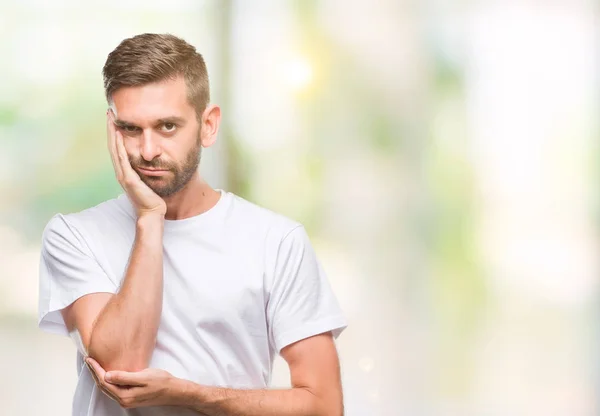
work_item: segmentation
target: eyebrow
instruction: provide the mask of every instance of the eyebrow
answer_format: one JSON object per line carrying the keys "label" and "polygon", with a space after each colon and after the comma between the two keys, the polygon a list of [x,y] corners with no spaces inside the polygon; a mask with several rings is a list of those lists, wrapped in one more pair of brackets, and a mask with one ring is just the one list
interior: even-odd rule
{"label": "eyebrow", "polygon": [[157,120],[157,125],[161,124],[165,124],[169,123],[182,125],[185,124],[185,119],[176,116],[172,116],[170,117],[162,118]]}
{"label": "eyebrow", "polygon": [[137,126],[124,120],[116,119],[114,122],[115,125],[119,127],[137,127]]}
{"label": "eyebrow", "polygon": [[[170,116],[156,120],[155,126],[171,123],[175,124],[184,125],[185,123],[185,119],[181,117],[174,116]],[[124,120],[116,119],[114,123],[119,127],[123,128],[124,127],[132,127],[139,128],[139,126]]]}

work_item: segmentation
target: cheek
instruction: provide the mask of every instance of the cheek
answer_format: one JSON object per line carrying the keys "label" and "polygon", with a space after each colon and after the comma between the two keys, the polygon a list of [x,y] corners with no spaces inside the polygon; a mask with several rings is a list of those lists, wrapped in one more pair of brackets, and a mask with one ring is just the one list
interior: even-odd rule
{"label": "cheek", "polygon": [[166,142],[163,148],[163,155],[168,156],[170,160],[174,160],[179,164],[185,163],[189,156],[189,154],[197,149],[199,145],[199,140],[197,130],[183,132]]}
{"label": "cheek", "polygon": [[138,142],[136,138],[128,136],[124,136],[124,145],[127,155],[128,153],[129,158],[136,158],[140,155]]}
{"label": "cheek", "polygon": [[127,153],[131,153],[137,146],[135,144],[135,139],[129,136],[123,136],[123,141],[125,149],[126,149]]}

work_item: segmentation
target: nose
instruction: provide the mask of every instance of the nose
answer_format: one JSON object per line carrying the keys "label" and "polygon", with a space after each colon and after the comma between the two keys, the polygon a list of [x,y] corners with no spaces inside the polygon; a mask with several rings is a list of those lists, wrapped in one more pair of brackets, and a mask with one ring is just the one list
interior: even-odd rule
{"label": "nose", "polygon": [[145,130],[142,135],[140,143],[140,154],[143,159],[147,161],[151,161],[162,154],[162,150],[159,142],[160,138],[158,137],[150,130],[149,131]]}

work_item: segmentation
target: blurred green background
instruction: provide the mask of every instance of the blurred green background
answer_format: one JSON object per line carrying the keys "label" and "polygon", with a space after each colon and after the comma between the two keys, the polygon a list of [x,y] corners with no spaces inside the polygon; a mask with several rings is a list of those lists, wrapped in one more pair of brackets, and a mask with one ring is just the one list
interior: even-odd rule
{"label": "blurred green background", "polygon": [[[598,169],[599,15],[597,2],[578,0],[535,1],[269,0],[0,1],[0,375],[0,415],[67,415],[76,380],[74,347],[69,340],[37,331],[37,273],[42,228],[54,213],[82,210],[121,193],[105,145],[105,108],[101,72],[106,56],[122,39],[144,32],[171,32],[194,44],[207,60],[214,102],[222,105],[224,118],[218,144],[204,152],[200,170],[208,182],[305,223],[351,326],[339,339],[347,415],[570,415],[599,415],[598,399]],[[278,360],[273,384],[288,386],[287,370]]]}

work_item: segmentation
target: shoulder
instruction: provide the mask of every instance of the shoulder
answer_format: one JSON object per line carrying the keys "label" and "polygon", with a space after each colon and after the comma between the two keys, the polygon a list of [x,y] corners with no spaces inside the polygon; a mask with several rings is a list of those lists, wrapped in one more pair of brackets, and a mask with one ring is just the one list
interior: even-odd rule
{"label": "shoulder", "polygon": [[298,230],[304,230],[303,225],[299,222],[286,216],[249,201],[232,193],[228,193],[231,199],[230,212],[229,218],[238,231],[244,230],[257,236],[263,236],[274,242],[280,242],[285,239],[288,235],[293,234]]}
{"label": "shoulder", "polygon": [[54,241],[61,240],[67,240],[73,243],[77,240],[83,240],[85,234],[106,231],[108,227],[118,225],[132,219],[131,214],[128,210],[125,201],[123,201],[124,195],[118,196],[120,197],[105,201],[97,205],[78,212],[70,213],[59,213],[55,215],[49,220],[44,229],[42,237],[44,244]]}

